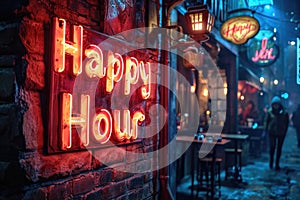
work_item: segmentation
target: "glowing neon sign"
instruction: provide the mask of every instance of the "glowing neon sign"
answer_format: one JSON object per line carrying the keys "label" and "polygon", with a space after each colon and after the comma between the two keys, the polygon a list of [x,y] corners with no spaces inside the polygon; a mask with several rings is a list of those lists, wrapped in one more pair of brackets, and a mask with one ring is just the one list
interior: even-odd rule
{"label": "glowing neon sign", "polygon": [[49,124],[48,131],[49,133],[48,152],[55,152],[84,149],[86,147],[91,147],[106,143],[110,140],[114,140],[114,142],[123,142],[127,140],[136,140],[139,136],[138,129],[138,125],[146,119],[143,108],[131,110],[129,108],[121,110],[107,106],[108,103],[104,105],[97,105],[95,112],[91,112],[91,102],[98,98],[96,93],[87,87],[83,89],[80,95],[73,94],[75,79],[82,79],[94,86],[99,83],[103,83],[92,90],[98,89],[107,96],[111,95],[118,83],[123,84],[123,88],[122,95],[127,96],[132,95],[132,86],[136,85],[139,81],[142,86],[138,89],[141,102],[146,100],[151,96],[150,85],[150,63],[146,62],[140,61],[135,57],[127,55],[123,56],[116,52],[117,49],[112,44],[111,49],[104,49],[97,45],[101,41],[106,37],[98,33],[86,30],[81,25],[72,25],[69,30],[70,36],[67,32],[67,23],[64,19],[54,18],[53,25],[53,42],[51,67],[50,90],[49,103],[50,107],[49,112]]}
{"label": "glowing neon sign", "polygon": [[255,54],[256,55],[252,57],[252,61],[254,62],[258,62],[260,60],[274,60],[275,58],[275,56],[273,54],[273,48],[267,49],[268,39],[266,38],[265,37],[262,41],[261,45],[261,49],[260,50],[256,50]]}
{"label": "glowing neon sign", "polygon": [[278,56],[279,52],[278,47],[274,42],[274,41],[267,38],[263,38],[262,40],[253,40],[249,46],[247,54],[248,55],[248,59],[253,63],[257,65],[263,66],[267,66],[275,62]]}
{"label": "glowing neon sign", "polygon": [[235,44],[243,44],[247,42],[247,40],[255,36],[259,30],[260,26],[257,20],[254,18],[247,16],[238,16],[240,17],[235,17],[228,20],[222,24],[220,31],[222,37],[227,40],[230,41]]}

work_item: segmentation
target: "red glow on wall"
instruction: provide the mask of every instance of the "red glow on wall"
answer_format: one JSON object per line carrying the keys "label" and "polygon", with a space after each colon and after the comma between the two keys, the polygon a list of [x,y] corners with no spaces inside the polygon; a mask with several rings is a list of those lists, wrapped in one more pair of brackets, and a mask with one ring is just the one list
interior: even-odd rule
{"label": "red glow on wall", "polygon": [[[121,142],[139,139],[139,135],[137,126],[146,118],[142,108],[132,110],[111,108],[107,102],[105,105],[98,105],[94,108],[90,107],[97,101],[97,91],[100,91],[110,98],[117,84],[123,84],[121,93],[125,96],[135,95],[139,96],[141,101],[145,101],[151,96],[150,75],[150,63],[141,61],[132,56],[124,56],[117,53],[117,46],[111,44],[111,49],[104,49],[96,44],[106,39],[103,35],[85,30],[82,26],[72,25],[69,31],[67,31],[67,22],[63,19],[54,18],[52,37],[53,35],[52,66],[50,82],[49,115],[48,152],[58,152],[62,151],[83,149],[87,147],[99,147],[99,144],[104,144],[111,140],[115,142]],[[81,87],[80,94],[73,94],[74,89],[79,89],[75,85],[75,80],[85,80],[86,85],[78,85]],[[140,82],[141,86],[134,94],[135,86]],[[66,39],[71,37],[71,41]]]}

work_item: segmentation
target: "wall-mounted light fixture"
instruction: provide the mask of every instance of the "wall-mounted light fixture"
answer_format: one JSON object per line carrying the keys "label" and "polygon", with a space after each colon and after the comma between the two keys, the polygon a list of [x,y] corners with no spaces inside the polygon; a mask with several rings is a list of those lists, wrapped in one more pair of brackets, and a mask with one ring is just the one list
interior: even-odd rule
{"label": "wall-mounted light fixture", "polygon": [[215,17],[208,11],[207,6],[208,5],[200,5],[202,6],[189,7],[185,15],[187,21],[188,29],[190,35],[193,39],[199,41],[197,40],[203,41],[209,39],[208,35],[211,31],[214,24],[214,21]]}

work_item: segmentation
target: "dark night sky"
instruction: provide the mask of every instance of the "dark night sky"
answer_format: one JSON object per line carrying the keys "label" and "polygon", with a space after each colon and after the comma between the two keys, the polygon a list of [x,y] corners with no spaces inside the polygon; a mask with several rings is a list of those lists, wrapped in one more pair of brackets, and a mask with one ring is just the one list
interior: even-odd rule
{"label": "dark night sky", "polygon": [[[272,19],[267,22],[269,23],[278,25],[278,29],[280,36],[284,41],[289,40],[295,40],[296,37],[300,37],[300,1],[298,0],[288,0],[290,1],[282,0],[273,0],[274,5],[273,6],[273,11],[271,7],[270,11],[263,14],[270,15]],[[275,13],[275,17],[272,16],[273,13]]]}

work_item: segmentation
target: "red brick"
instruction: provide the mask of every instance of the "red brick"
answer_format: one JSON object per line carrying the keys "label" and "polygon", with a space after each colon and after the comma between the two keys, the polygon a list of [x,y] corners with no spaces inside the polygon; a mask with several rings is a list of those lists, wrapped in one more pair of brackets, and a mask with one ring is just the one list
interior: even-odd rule
{"label": "red brick", "polygon": [[43,134],[44,128],[43,130],[42,114],[40,102],[40,95],[38,92],[28,91],[23,90],[20,93],[21,98],[25,101],[29,109],[25,112],[23,120],[23,131],[25,139],[26,149],[31,150],[36,150],[40,148],[41,149],[43,145]]}
{"label": "red brick", "polygon": [[20,36],[21,40],[27,51],[27,52],[32,53],[40,54],[40,55],[44,56],[44,33],[45,35],[44,28],[44,24],[42,23],[38,23],[32,20],[24,20],[21,25],[20,30]]}
{"label": "red brick", "polygon": [[86,200],[86,195],[78,195],[74,196],[73,194],[72,199],[73,200]]}
{"label": "red brick", "polygon": [[26,60],[28,64],[27,67],[26,73],[25,88],[31,90],[43,90],[45,86],[45,66],[44,61],[42,56],[35,54],[27,54],[25,57]]}
{"label": "red brick", "polygon": [[113,179],[111,179],[115,182],[118,182],[122,180],[126,179],[132,176],[133,176],[133,174],[128,172],[116,170],[114,170],[113,173]]}
{"label": "red brick", "polygon": [[152,182],[149,183],[144,185],[143,190],[143,199],[145,199],[149,197],[152,197],[154,189],[153,191],[153,184],[149,184]]}
{"label": "red brick", "polygon": [[133,200],[138,199],[137,196],[138,196],[136,191],[132,191],[132,192],[127,193],[115,199],[118,200]]}
{"label": "red brick", "polygon": [[[84,194],[84,199],[89,200],[99,200],[104,198],[100,198],[104,195],[102,195],[103,191],[103,188],[98,188],[96,189],[85,195]],[[108,186],[107,189],[108,191]]]}
{"label": "red brick", "polygon": [[29,3],[25,8],[24,6],[20,12],[27,13],[35,13],[31,15],[30,14],[30,19],[31,17],[34,21],[44,23],[49,23],[50,19],[50,12],[52,9],[52,5],[49,4],[49,1],[29,1]]}
{"label": "red brick", "polygon": [[51,0],[52,3],[53,1],[53,3],[58,5],[62,7],[67,7],[67,5],[68,1],[55,0]]}
{"label": "red brick", "polygon": [[76,13],[77,12],[81,15],[85,17],[87,17],[89,14],[90,5],[85,2],[80,2],[78,8],[76,9]]}
{"label": "red brick", "polygon": [[121,181],[123,182],[114,183],[114,182],[110,185],[109,190],[109,198],[114,198],[120,196],[126,192],[127,190],[126,184],[125,181]]}
{"label": "red brick", "polygon": [[99,0],[87,0],[85,1],[91,5],[97,5],[98,7],[99,3]]}
{"label": "red brick", "polygon": [[86,152],[66,153],[67,154],[50,155],[44,156],[38,152],[22,153],[21,156],[20,163],[25,172],[27,176],[31,181],[35,182],[39,180],[47,179],[55,177],[65,177],[71,175],[77,174],[81,172],[91,170],[91,153],[84,151]]}
{"label": "red brick", "polygon": [[136,144],[128,145],[126,148],[127,151],[134,151],[143,147],[143,144],[142,143],[138,143]]}
{"label": "red brick", "polygon": [[108,199],[112,199],[111,195],[112,197],[112,195],[110,191],[110,187],[112,186],[108,185],[102,188],[97,192],[97,196],[100,196],[99,200],[100,199],[106,199],[104,200]]}
{"label": "red brick", "polygon": [[143,199],[144,197],[144,188],[140,188],[142,189],[138,189],[135,191],[137,194],[137,199]]}
{"label": "red brick", "polygon": [[95,159],[97,159],[99,162],[104,164],[108,166],[114,164],[124,162],[126,153],[126,151],[118,147],[113,147],[111,148],[106,148],[100,149],[95,151],[93,155]]}
{"label": "red brick", "polygon": [[78,13],[74,12],[71,12],[66,9],[66,8],[59,5],[55,5],[53,6],[54,8],[54,15],[57,16],[58,16],[67,20],[68,21],[73,21],[73,23],[75,18],[77,22],[78,20],[79,22],[78,18]]}
{"label": "red brick", "polygon": [[154,154],[155,153],[151,153],[155,151],[154,150],[153,146],[146,146],[142,149],[144,149],[146,159],[153,158]]}
{"label": "red brick", "polygon": [[152,161],[153,161],[152,159],[148,159],[146,160],[140,161],[136,163],[136,172],[141,173],[147,172],[148,171],[152,171],[153,167],[152,165],[153,165]]}
{"label": "red brick", "polygon": [[136,162],[140,160],[143,160],[144,158],[144,153],[142,148],[138,148],[140,149],[137,149],[133,151],[127,151],[126,156],[126,163],[131,163]]}
{"label": "red brick", "polygon": [[94,180],[95,186],[103,186],[109,184],[111,181],[112,183],[112,178],[113,174],[112,169],[107,169],[103,170],[94,172]]}
{"label": "red brick", "polygon": [[127,180],[127,186],[128,190],[134,190],[132,189],[142,188],[144,183],[144,178],[143,174],[139,174]]}
{"label": "red brick", "polygon": [[146,183],[152,180],[153,180],[154,174],[153,176],[153,172],[147,172],[145,173],[144,174],[144,182]]}
{"label": "red brick", "polygon": [[136,162],[145,158],[144,157],[143,147],[142,143],[137,143],[139,144],[135,144],[127,146],[126,151],[126,163],[131,163]]}
{"label": "red brick", "polygon": [[49,189],[48,195],[48,199],[50,200],[65,199],[69,199],[71,197],[72,193],[72,183],[70,182],[63,182],[63,183],[55,185],[53,185],[49,186],[48,191]]}
{"label": "red brick", "polygon": [[91,19],[92,20],[98,22],[100,21],[100,12],[98,7],[94,6],[92,7],[91,7],[89,12],[89,16]]}
{"label": "red brick", "polygon": [[72,181],[73,183],[73,194],[76,195],[86,193],[92,191],[94,187],[94,178],[95,178],[92,173],[88,173],[90,174],[82,175],[81,175],[77,178],[76,178]]}

